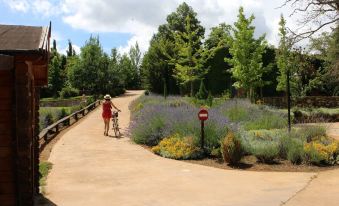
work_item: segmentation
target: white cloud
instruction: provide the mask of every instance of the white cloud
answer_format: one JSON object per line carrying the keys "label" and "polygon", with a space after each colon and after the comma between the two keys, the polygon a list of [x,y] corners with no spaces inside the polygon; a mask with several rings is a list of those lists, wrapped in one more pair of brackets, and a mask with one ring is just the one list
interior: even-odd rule
{"label": "white cloud", "polygon": [[[47,16],[54,15],[58,15],[65,23],[74,28],[84,30],[91,33],[112,32],[116,32],[132,34],[132,36],[126,44],[120,46],[119,50],[123,52],[127,52],[130,46],[138,42],[142,51],[146,51],[152,36],[157,30],[158,26],[166,22],[166,16],[175,10],[184,0],[169,0],[164,1],[154,0],[94,0],[62,0],[58,2],[50,0],[34,0],[30,1],[24,0],[7,0],[6,3],[11,9],[26,12],[30,7],[34,13]],[[280,14],[283,13],[287,20],[287,26],[293,29],[299,28],[295,20],[301,16],[299,15],[288,17],[293,8],[286,6],[279,9],[275,9],[283,4],[285,0],[217,0],[185,0],[198,14],[198,18],[206,29],[206,34],[210,33],[210,28],[224,22],[228,24],[232,24],[236,21],[239,7],[243,6],[247,16],[254,14],[256,18],[253,23],[256,28],[255,34],[257,37],[266,32],[266,38],[270,44],[277,45],[278,41],[278,23],[280,18]]]}
{"label": "white cloud", "polygon": [[[149,45],[149,42],[152,36],[157,30],[158,26],[166,22],[166,16],[170,13],[174,11],[183,0],[162,1],[156,0],[135,1],[131,0],[120,1],[104,0],[95,1],[89,0],[64,0],[61,7],[64,12],[63,21],[74,28],[81,29],[91,32],[119,32],[132,34],[131,38],[126,45],[121,45],[118,51],[127,52],[130,46],[138,42],[142,51],[146,51]],[[257,37],[265,33],[269,43],[276,45],[277,27],[273,22],[275,23],[279,20],[281,11],[274,9],[282,4],[282,0],[275,1],[263,0],[236,0],[232,1],[218,0],[187,0],[186,2],[197,12],[198,18],[206,29],[206,34],[210,33],[210,28],[224,22],[231,24],[236,21],[239,7],[243,5],[247,16],[253,13],[256,18],[254,22]]]}
{"label": "white cloud", "polygon": [[30,0],[32,1],[24,0],[3,0],[3,2],[9,6],[11,10],[22,12],[26,13],[27,12],[31,10],[35,15],[37,15],[45,17],[49,17],[53,15],[61,14],[62,10],[60,10],[61,2],[57,2],[48,0]]}
{"label": "white cloud", "polygon": [[18,11],[20,12],[24,12],[24,13],[28,11],[30,7],[30,5],[27,0],[3,0],[3,3],[7,4],[10,8],[12,10]]}
{"label": "white cloud", "polygon": [[47,17],[52,15],[58,13],[59,9],[48,0],[34,0],[32,3],[32,7],[35,13],[40,14]]}

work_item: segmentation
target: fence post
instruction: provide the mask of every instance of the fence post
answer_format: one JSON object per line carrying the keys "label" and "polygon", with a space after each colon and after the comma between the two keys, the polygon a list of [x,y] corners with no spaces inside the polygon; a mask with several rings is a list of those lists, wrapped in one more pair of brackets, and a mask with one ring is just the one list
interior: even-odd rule
{"label": "fence post", "polygon": [[48,133],[47,131],[43,137],[44,141],[44,145],[47,141],[47,139]]}

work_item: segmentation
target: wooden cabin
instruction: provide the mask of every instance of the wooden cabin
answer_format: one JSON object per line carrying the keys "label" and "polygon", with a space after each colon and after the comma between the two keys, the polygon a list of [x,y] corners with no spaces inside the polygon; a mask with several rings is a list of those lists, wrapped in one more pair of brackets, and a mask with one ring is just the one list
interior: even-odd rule
{"label": "wooden cabin", "polygon": [[48,75],[48,67],[51,27],[41,27],[8,25],[0,25],[0,206],[12,205],[29,206],[34,204],[34,197],[39,191],[39,174],[38,170],[39,160],[39,145],[38,141],[39,125],[39,93],[40,87],[47,85]]}

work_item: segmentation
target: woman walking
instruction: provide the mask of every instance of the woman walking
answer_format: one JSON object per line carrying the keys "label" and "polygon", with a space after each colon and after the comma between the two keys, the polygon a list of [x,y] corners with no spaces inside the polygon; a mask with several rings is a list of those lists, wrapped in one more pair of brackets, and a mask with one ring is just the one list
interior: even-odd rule
{"label": "woman walking", "polygon": [[107,136],[109,136],[108,135],[110,120],[112,117],[112,107],[113,107],[118,111],[120,112],[121,110],[118,109],[111,101],[111,96],[108,94],[107,93],[104,97],[103,107],[102,118],[103,116],[105,126],[104,131],[104,135]]}

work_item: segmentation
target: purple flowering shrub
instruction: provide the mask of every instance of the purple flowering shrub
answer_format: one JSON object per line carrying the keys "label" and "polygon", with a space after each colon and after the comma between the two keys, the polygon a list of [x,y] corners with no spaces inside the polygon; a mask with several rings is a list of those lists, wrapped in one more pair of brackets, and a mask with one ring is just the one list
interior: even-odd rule
{"label": "purple flowering shrub", "polygon": [[229,121],[240,123],[237,125],[241,125],[243,129],[248,130],[271,129],[279,129],[283,128],[287,126],[287,121],[286,114],[280,113],[282,112],[275,111],[266,106],[260,105],[251,104],[249,100],[243,99],[231,99],[224,102],[222,105],[218,106],[217,110],[228,118],[231,120]]}
{"label": "purple flowering shrub", "polygon": [[[150,95],[152,96],[143,96],[131,104],[130,107],[131,111],[134,112],[129,130],[132,138],[136,143],[151,146],[157,145],[163,138],[170,136],[173,134],[178,134],[181,136],[193,136],[193,142],[196,146],[200,145],[200,128],[201,130],[200,122],[197,115],[199,111],[199,108],[194,106],[186,101],[181,97],[169,96],[166,100],[160,96]],[[209,118],[205,123],[205,146],[208,152],[215,148],[220,148],[220,140],[226,136],[230,123],[224,115],[220,114],[218,110],[214,109],[209,109]]]}

